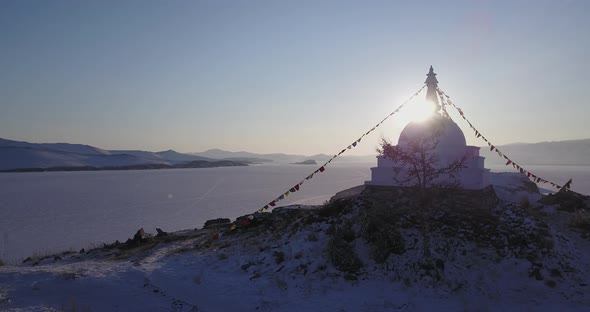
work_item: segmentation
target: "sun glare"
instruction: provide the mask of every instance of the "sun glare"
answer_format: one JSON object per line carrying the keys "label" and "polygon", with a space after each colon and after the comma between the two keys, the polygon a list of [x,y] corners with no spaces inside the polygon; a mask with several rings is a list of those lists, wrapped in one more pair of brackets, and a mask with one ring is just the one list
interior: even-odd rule
{"label": "sun glare", "polygon": [[434,113],[434,104],[428,101],[418,101],[420,102],[411,103],[404,109],[408,110],[406,112],[410,121],[424,121]]}

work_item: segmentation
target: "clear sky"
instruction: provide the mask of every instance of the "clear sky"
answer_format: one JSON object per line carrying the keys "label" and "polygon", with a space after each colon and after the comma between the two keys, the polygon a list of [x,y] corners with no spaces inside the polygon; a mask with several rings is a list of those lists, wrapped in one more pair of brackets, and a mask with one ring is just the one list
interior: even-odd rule
{"label": "clear sky", "polygon": [[[422,85],[429,66],[433,64],[442,89],[451,95],[481,132],[495,144],[590,138],[590,1],[341,1],[255,1],[50,1],[4,0],[0,2],[0,138],[42,142],[84,143],[108,149],[176,150],[188,153],[213,148],[259,152],[313,153],[335,153],[359,137]],[[354,154],[373,154],[381,135],[395,142],[409,117],[393,117],[357,148]],[[463,128],[469,144],[483,145],[454,113],[455,121]]]}

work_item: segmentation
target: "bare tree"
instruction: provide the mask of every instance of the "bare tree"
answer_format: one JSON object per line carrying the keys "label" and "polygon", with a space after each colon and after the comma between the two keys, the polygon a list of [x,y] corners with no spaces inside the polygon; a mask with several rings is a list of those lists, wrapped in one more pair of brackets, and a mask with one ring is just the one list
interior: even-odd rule
{"label": "bare tree", "polygon": [[[396,174],[394,178],[400,185],[417,188],[422,195],[426,195],[427,191],[434,188],[457,188],[461,186],[458,176],[462,169],[466,167],[467,156],[463,155],[449,163],[441,163],[440,159],[437,153],[437,148],[440,137],[444,130],[445,124],[440,120],[432,120],[431,128],[422,136],[404,142],[403,146],[399,145],[395,146],[383,138],[381,146],[377,151],[383,156],[391,160],[395,165],[393,169]],[[444,175],[445,179],[441,179]]]}
{"label": "bare tree", "polygon": [[419,204],[416,211],[421,220],[418,226],[424,238],[423,254],[426,262],[431,262],[430,239],[430,226],[428,210],[432,204],[436,194],[435,190],[461,187],[458,177],[462,169],[466,167],[467,155],[459,156],[449,163],[441,162],[436,150],[446,126],[444,117],[431,119],[426,131],[422,135],[408,141],[404,141],[402,145],[394,146],[384,138],[378,152],[383,156],[393,161],[395,173],[395,179],[400,185],[409,187],[417,190]]}

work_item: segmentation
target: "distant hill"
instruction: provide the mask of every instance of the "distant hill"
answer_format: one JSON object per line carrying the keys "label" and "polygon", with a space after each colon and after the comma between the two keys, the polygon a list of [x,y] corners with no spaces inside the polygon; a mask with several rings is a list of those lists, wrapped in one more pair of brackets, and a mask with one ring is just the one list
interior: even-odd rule
{"label": "distant hill", "polygon": [[167,160],[162,156],[154,152],[145,151],[137,150],[110,150],[109,152],[113,155],[130,155],[135,156],[139,158],[148,160],[160,163],[169,163],[169,161]]}
{"label": "distant hill", "polygon": [[[219,159],[262,159],[268,162],[270,161],[282,163],[289,163],[302,158],[307,158],[303,155],[291,155],[282,153],[262,154],[253,153],[244,151],[236,152],[227,151],[219,149],[210,149],[204,152],[196,153],[191,153],[194,155]],[[323,156],[327,159],[327,155]]]}
{"label": "distant hill", "polygon": [[228,158],[223,158],[223,160],[228,160],[233,161],[246,163],[251,164],[255,164],[270,163],[274,161],[270,159],[257,158],[255,157],[230,157]]}
{"label": "distant hill", "polygon": [[[573,165],[590,166],[590,139],[584,139],[580,140],[574,140],[531,143],[517,143],[498,146],[499,149],[513,160],[519,163],[533,165]],[[486,164],[504,164],[507,162],[500,158],[495,152],[491,152],[487,146],[481,148],[480,154],[486,158]]]}
{"label": "distant hill", "polygon": [[23,168],[40,168],[63,167],[78,167],[91,166],[95,167],[114,166],[125,166],[145,164],[168,164],[167,162],[144,159],[131,155],[124,154],[112,155],[81,154],[48,149],[44,147],[22,147],[0,146],[0,170],[7,170]]}
{"label": "distant hill", "polygon": [[29,148],[39,150],[48,150],[71,153],[87,155],[108,155],[112,154],[109,151],[98,148],[92,146],[79,144],[59,143],[32,143],[20,141],[16,141],[4,139],[0,138],[0,147],[12,147]]}
{"label": "distant hill", "polygon": [[[252,158],[265,160],[266,162],[270,161],[282,164],[288,164],[298,162],[302,159],[313,159],[318,162],[322,162],[326,161],[332,157],[331,155],[319,154],[308,156],[309,155],[286,154],[282,153],[260,154],[243,151],[237,152],[227,151],[219,149],[212,149],[202,152],[192,153],[192,155],[221,159],[228,159],[232,160]],[[368,155],[366,156],[342,156],[337,158],[337,161],[375,161],[375,155]]]}
{"label": "distant hill", "polygon": [[309,159],[307,160],[306,160],[298,162],[293,163],[293,164],[302,165],[315,165],[318,163],[313,159]]}
{"label": "distant hill", "polygon": [[161,169],[192,168],[203,168],[224,167],[245,166],[249,165],[245,163],[223,160],[214,161],[198,160],[189,162],[171,165],[165,164],[138,164],[130,165],[108,166],[75,166],[53,167],[42,168],[40,167],[34,167],[0,170],[0,172],[35,172],[58,171],[91,171],[114,170],[138,170]]}
{"label": "distant hill", "polygon": [[156,154],[162,157],[168,161],[179,163],[195,161],[215,161],[219,159],[216,159],[205,157],[195,155],[187,154],[180,153],[172,150],[169,150],[165,151],[157,152]]}
{"label": "distant hill", "polygon": [[171,150],[159,152],[155,152],[132,150],[116,150],[110,151],[87,145],[63,143],[33,143],[0,139],[0,171],[33,171],[56,170],[62,171],[66,170],[137,169],[178,168],[195,168],[246,165],[242,162],[222,161],[200,156],[179,153]]}

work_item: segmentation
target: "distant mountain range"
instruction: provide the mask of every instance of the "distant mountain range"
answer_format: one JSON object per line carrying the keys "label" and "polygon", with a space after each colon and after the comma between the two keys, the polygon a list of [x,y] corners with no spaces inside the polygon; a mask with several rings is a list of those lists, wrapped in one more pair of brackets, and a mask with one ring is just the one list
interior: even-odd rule
{"label": "distant mountain range", "polygon": [[[206,151],[197,153],[190,153],[193,155],[218,159],[243,160],[252,160],[255,162],[264,163],[273,162],[283,164],[288,164],[310,160],[314,160],[318,162],[323,162],[328,160],[333,156],[324,154],[318,154],[309,156],[303,155],[278,153],[264,154],[260,154],[243,151],[238,152],[234,152],[217,149],[210,149]],[[339,161],[371,161],[375,160],[375,155],[367,155],[365,156],[341,156],[336,159]]]}
{"label": "distant mountain range", "polygon": [[[0,138],[0,171],[74,170],[89,170],[144,169],[202,167],[232,166],[248,164],[265,163],[290,164],[313,160],[321,163],[328,160],[332,156],[324,154],[318,154],[310,156],[279,153],[265,154],[260,154],[243,151],[235,152],[213,149],[197,153],[181,153],[171,150],[156,152],[133,150],[107,150],[88,145],[63,143],[32,143],[9,140]],[[523,164],[550,165],[575,165],[590,166],[590,139],[549,142],[508,144],[498,147],[501,151],[510,156],[513,160]],[[498,157],[495,152],[490,152],[487,147],[482,147],[481,155],[486,157],[486,164],[505,164],[504,160]],[[375,161],[375,154],[365,156],[342,156],[336,159],[340,162],[364,162]]]}
{"label": "distant mountain range", "polygon": [[[572,140],[532,143],[516,143],[498,146],[500,150],[508,155],[514,160],[522,164],[537,165],[573,165],[590,166],[590,139],[582,139],[580,140]],[[271,162],[283,164],[298,163],[308,160],[314,160],[320,163],[328,160],[332,156],[324,154],[318,154],[310,156],[300,155],[293,155],[280,153],[266,154],[260,154],[242,151],[238,152],[233,152],[216,149],[211,149],[204,152],[191,154],[194,155],[218,159],[246,159],[255,160],[255,162]],[[485,164],[505,164],[506,161],[498,157],[497,152],[491,152],[487,146],[481,147],[481,155],[486,157]],[[343,155],[335,159],[340,162],[346,162],[357,161],[370,162],[375,161],[375,155],[357,156],[347,156]]]}
{"label": "distant mountain range", "polygon": [[300,161],[312,158],[320,160],[326,159],[325,160],[329,159],[329,155],[321,154],[311,156],[299,155],[292,155],[280,153],[264,154],[260,154],[248,152],[244,151],[236,152],[227,151],[219,149],[210,149],[204,152],[196,153],[191,153],[194,155],[205,157],[220,159],[252,159],[257,160],[260,162],[268,162],[289,163],[295,161]]}
{"label": "distant mountain range", "polygon": [[154,152],[130,150],[116,150],[110,151],[87,145],[62,143],[32,143],[0,139],[0,171],[80,170],[93,170],[142,169],[177,168],[192,168],[245,165],[244,162],[228,161],[180,153],[171,150],[159,152]]}
{"label": "distant mountain range", "polygon": [[[513,160],[519,163],[533,165],[571,165],[590,166],[590,139],[584,139],[580,140],[574,140],[531,143],[517,143],[498,146],[499,149]],[[486,158],[486,164],[505,164],[507,160],[499,158],[496,152],[491,152],[487,146],[481,148],[480,154]]]}

